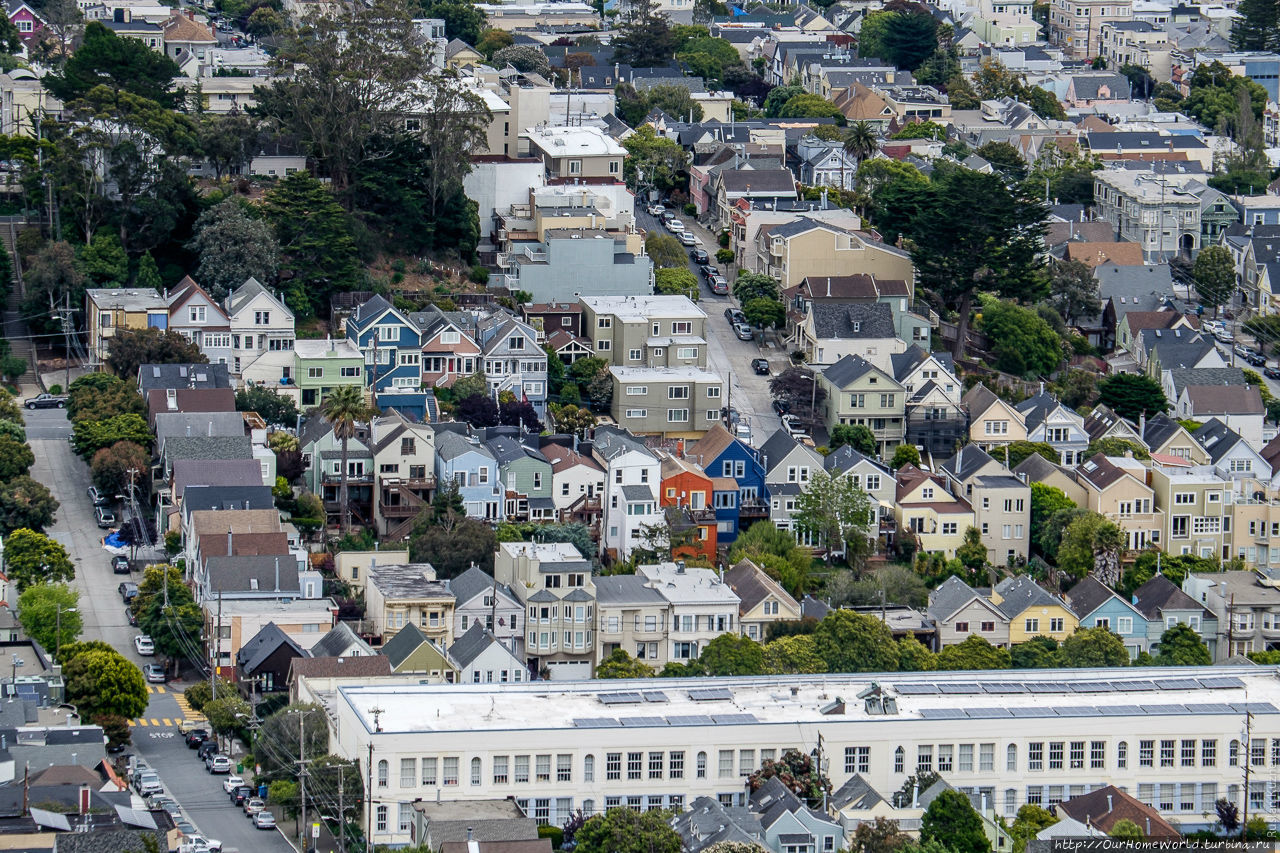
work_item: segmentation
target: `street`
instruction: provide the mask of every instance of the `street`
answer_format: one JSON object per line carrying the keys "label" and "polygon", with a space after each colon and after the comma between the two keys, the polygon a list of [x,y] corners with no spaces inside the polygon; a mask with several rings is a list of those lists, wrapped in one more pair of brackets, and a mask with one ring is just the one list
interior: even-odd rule
{"label": "street", "polygon": [[[750,365],[752,358],[764,357],[769,360],[772,374],[776,375],[791,364],[784,349],[738,340],[724,314],[726,307],[741,307],[732,296],[715,296],[691,261],[687,261],[688,268],[699,280],[699,306],[707,313],[708,369],[725,378],[727,385],[727,405],[737,410],[751,427],[753,446],[761,446],[781,425],[779,417],[772,409],[772,398],[768,389],[768,377],[755,374]],[[714,263],[715,251],[719,248],[715,235],[689,217],[681,214],[677,217],[699,238],[715,266],[733,282],[722,266]],[[659,221],[638,204],[635,213],[638,227],[650,233],[671,234]],[[686,259],[691,250],[685,248]]]}
{"label": "street", "polygon": [[[102,533],[95,524],[86,491],[90,483],[87,466],[74,454],[67,439],[71,432],[64,409],[24,410],[28,437],[36,458],[30,476],[49,487],[60,504],[55,523],[47,533],[66,548],[76,570],[73,586],[79,593],[78,610],[83,621],[83,640],[104,640],[140,667],[156,659],[138,656],[132,640],[139,630],[130,626],[117,587],[127,576],[112,574],[108,553],[101,548]],[[168,792],[181,806],[190,821],[206,836],[222,840],[227,850],[287,853],[293,849],[278,831],[258,831],[229,800],[220,787],[224,776],[210,776],[178,733],[177,723],[185,718],[187,709],[180,693],[188,685],[178,682],[168,685],[148,685],[150,697],[145,715],[131,721],[134,752],[158,772]],[[139,582],[142,575],[135,571],[129,579]]]}

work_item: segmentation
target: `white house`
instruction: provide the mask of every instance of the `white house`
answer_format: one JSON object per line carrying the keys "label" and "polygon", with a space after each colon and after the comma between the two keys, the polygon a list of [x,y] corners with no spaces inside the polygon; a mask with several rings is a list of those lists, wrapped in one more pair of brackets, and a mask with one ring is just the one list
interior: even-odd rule
{"label": "white house", "polygon": [[736,593],[712,570],[685,566],[683,562],[638,566],[635,573],[671,604],[668,660],[684,662],[697,658],[707,643],[724,633],[736,633],[740,600]]}
{"label": "white house", "polygon": [[448,655],[459,669],[459,684],[509,683],[526,681],[528,677],[524,662],[480,624],[476,622],[448,648]]}
{"label": "white house", "polygon": [[603,468],[590,456],[555,443],[544,445],[540,450],[552,464],[552,496],[555,509],[558,515],[567,511],[580,500],[603,495],[606,475]]}
{"label": "white house", "polygon": [[610,427],[598,427],[594,434],[593,456],[605,470],[605,492],[603,504],[602,548],[617,559],[627,560],[633,548],[641,543],[640,533],[643,527],[657,524],[664,518],[657,495],[661,480],[661,464],[657,457],[627,431]]}
{"label": "white house", "polygon": [[294,361],[295,315],[281,300],[252,276],[226,298],[225,307],[230,323],[232,361],[229,372],[243,384],[253,383],[277,386],[296,386],[292,372]]}

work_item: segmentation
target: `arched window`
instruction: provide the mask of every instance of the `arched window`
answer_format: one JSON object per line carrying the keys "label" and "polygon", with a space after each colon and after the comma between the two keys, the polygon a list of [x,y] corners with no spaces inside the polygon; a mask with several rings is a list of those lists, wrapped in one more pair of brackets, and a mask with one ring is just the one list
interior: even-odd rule
{"label": "arched window", "polygon": [[481,785],[482,762],[479,757],[473,757],[471,761],[471,785]]}
{"label": "arched window", "polygon": [[594,755],[589,754],[584,757],[584,781],[589,782],[594,782],[594,770],[595,764]]}
{"label": "arched window", "polygon": [[1240,758],[1240,741],[1232,739],[1229,744],[1228,757],[1229,766],[1238,766]]}
{"label": "arched window", "polygon": [[379,760],[377,767],[377,781],[378,787],[386,787],[388,784],[388,762],[385,760]]}
{"label": "arched window", "polygon": [[1018,752],[1017,745],[1012,743],[1007,746],[1006,770],[1011,771],[1015,771],[1018,769],[1017,764],[1017,754]]}
{"label": "arched window", "polygon": [[698,752],[697,757],[696,770],[697,778],[704,779],[707,777],[707,752]]}
{"label": "arched window", "polygon": [[1122,741],[1117,744],[1117,769],[1125,769],[1127,766],[1127,742]]}

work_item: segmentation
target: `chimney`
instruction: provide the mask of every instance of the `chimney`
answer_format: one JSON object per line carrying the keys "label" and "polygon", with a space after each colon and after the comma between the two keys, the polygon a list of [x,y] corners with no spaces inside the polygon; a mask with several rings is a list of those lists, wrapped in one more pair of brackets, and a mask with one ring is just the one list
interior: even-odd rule
{"label": "chimney", "polygon": [[229,526],[227,533],[227,545],[226,556],[231,557],[233,554],[233,546],[232,548],[233,535],[232,530]]}
{"label": "chimney", "polygon": [[187,16],[189,20],[194,21],[194,10],[189,8],[187,10]]}
{"label": "chimney", "polygon": [[90,807],[91,793],[89,785],[82,784],[79,788],[78,796],[79,814],[83,816],[88,814]]}
{"label": "chimney", "polygon": [[1139,437],[1141,438],[1145,437],[1145,427],[1146,421],[1145,408],[1140,414],[1138,429]]}
{"label": "chimney", "polygon": [[919,787],[918,783],[913,785],[912,790],[912,808],[919,808]]}
{"label": "chimney", "polygon": [[473,828],[468,826],[467,831],[467,841],[470,843],[473,839]]}
{"label": "chimney", "polygon": [[1106,799],[1107,799],[1108,813],[1110,813],[1113,809],[1113,794],[1107,794]]}
{"label": "chimney", "polygon": [[279,573],[280,569],[279,564],[279,558],[277,557],[274,562],[275,572],[275,582],[274,589],[275,593],[280,591],[279,582]]}

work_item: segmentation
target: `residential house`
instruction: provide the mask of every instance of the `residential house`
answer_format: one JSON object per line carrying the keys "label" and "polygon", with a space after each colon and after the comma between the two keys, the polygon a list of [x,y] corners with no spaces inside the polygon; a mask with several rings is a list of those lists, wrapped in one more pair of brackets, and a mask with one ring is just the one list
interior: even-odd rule
{"label": "residential house", "polygon": [[386,564],[405,564],[409,562],[409,553],[407,549],[401,550],[384,549],[371,551],[340,551],[334,555],[334,571],[337,578],[348,585],[356,592],[362,592],[367,578],[367,573],[370,567],[380,562]]}
{"label": "residential house", "polygon": [[654,453],[627,431],[611,427],[596,427],[592,446],[593,457],[605,470],[606,476],[603,513],[603,534],[600,539],[602,553],[614,559],[626,560],[635,547],[641,543],[641,533],[646,528],[659,523],[664,517],[655,490],[661,483],[660,461]]}
{"label": "residential house", "polygon": [[804,846],[815,851],[838,849],[845,833],[839,822],[829,815],[809,807],[775,775],[750,794],[749,803],[752,810],[758,814],[762,835],[761,840],[767,850],[782,853],[803,840]]}
{"label": "residential house", "polygon": [[[1189,334],[1195,332],[1196,328],[1185,314],[1172,310],[1162,310],[1144,311],[1132,310],[1122,314],[1116,324],[1114,349],[1135,353],[1142,345],[1141,341],[1144,332],[1159,330],[1165,332],[1184,330]],[[1113,304],[1109,302],[1108,309]]]}
{"label": "residential house", "polygon": [[938,648],[959,644],[972,635],[981,636],[997,648],[1008,648],[1010,640],[1010,620],[1001,609],[958,577],[951,576],[930,593],[927,614],[934,622],[937,632],[936,644]]}
{"label": "residential house", "polygon": [[906,389],[890,375],[858,355],[848,355],[816,374],[825,393],[824,420],[828,433],[838,425],[865,425],[871,430],[876,440],[878,452],[882,454],[904,442]]}
{"label": "residential house", "polygon": [[151,390],[187,389],[230,388],[231,384],[228,370],[224,364],[140,364],[136,378],[139,392],[145,397]]}
{"label": "residential house", "polygon": [[[721,424],[717,423],[697,442],[686,446],[685,457],[699,464],[707,474],[713,478],[713,503],[716,510],[718,544],[729,545],[736,539],[741,529],[750,522],[767,517],[770,511],[766,495],[765,470],[758,453],[747,444],[734,436]],[[735,482],[736,491],[721,480],[729,478]]]}
{"label": "residential house", "polygon": [[1165,522],[1159,544],[1167,554],[1192,554],[1209,559],[1230,559],[1229,539],[1230,511],[1225,504],[1224,492],[1229,496],[1232,484],[1222,479],[1209,465],[1188,465],[1181,458],[1166,463],[1154,459],[1149,472],[1149,482],[1155,494],[1155,507],[1162,512]]}
{"label": "residential house", "polygon": [[1079,619],[1063,599],[1043,589],[1027,574],[1004,579],[995,586],[990,595],[991,602],[996,605],[1009,621],[1009,636],[1011,644],[1024,642],[1036,636],[1047,636],[1060,642],[1070,636],[1078,626]]}
{"label": "residential house", "polygon": [[1023,413],[979,382],[960,398],[969,420],[969,440],[988,451],[1013,442],[1027,440],[1027,429]]}
{"label": "residential house", "polygon": [[754,234],[754,245],[737,244],[738,263],[752,271],[773,276],[784,290],[795,287],[808,278],[810,293],[815,296],[827,292],[826,278],[832,278],[831,287],[838,292],[852,282],[865,289],[865,279],[846,281],[852,275],[870,277],[872,283],[896,294],[900,291],[909,301],[914,289],[915,270],[909,255],[902,250],[875,237],[869,232],[858,230],[857,223],[839,223],[801,215],[788,222],[761,226]]}
{"label": "residential house", "polygon": [[809,135],[801,139],[797,145],[798,175],[800,182],[804,185],[842,188],[852,190],[856,179],[858,160],[844,150],[844,146],[840,142],[819,140],[816,136]]}
{"label": "residential house", "polygon": [[422,382],[422,343],[420,330],[406,315],[381,296],[375,296],[362,305],[346,320],[347,339],[364,355],[365,383],[377,395],[388,393],[412,393],[418,391]]}
{"label": "residential house", "polygon": [[1065,595],[1068,604],[1079,620],[1078,628],[1103,628],[1115,634],[1123,641],[1131,661],[1136,659],[1139,653],[1150,651],[1149,633],[1146,623],[1146,616],[1133,604],[1091,575],[1076,583]]}
{"label": "residential house", "polygon": [[509,434],[492,435],[485,443],[497,463],[500,480],[505,491],[503,518],[514,521],[554,521],[555,509],[552,494],[552,471],[550,461],[537,450],[522,443]]}
{"label": "residential house", "polygon": [[1179,368],[1226,368],[1227,363],[1218,349],[1215,340],[1207,334],[1175,328],[1167,332],[1159,329],[1145,330],[1138,334],[1134,354],[1139,364],[1147,375],[1159,381],[1164,371]]}
{"label": "residential house", "polygon": [[369,566],[365,588],[366,601],[365,616],[372,634],[386,643],[407,625],[414,625],[440,648],[447,648],[453,639],[455,597],[444,582],[436,579],[435,571],[428,563],[411,563],[395,565],[380,564]]}
{"label": "residential house", "polygon": [[968,420],[962,400],[962,385],[955,375],[953,359],[949,353],[930,352],[919,345],[914,345],[902,353],[891,357],[892,373],[907,395],[904,412],[906,424],[906,443],[924,448],[930,455],[944,457],[955,451],[968,438]]}
{"label": "residential house", "polygon": [[234,356],[231,341],[230,317],[215,299],[189,276],[185,276],[166,297],[169,311],[168,328],[181,334],[198,347],[212,365],[230,365]]}
{"label": "residential house", "polygon": [[366,641],[359,637],[346,622],[339,622],[309,650],[313,658],[335,658],[376,657],[376,654]]}
{"label": "residential house", "polygon": [[103,366],[109,353],[110,340],[118,329],[139,329],[150,328],[167,329],[169,321],[168,306],[164,297],[151,288],[122,288],[108,289],[90,288],[85,290],[85,322],[89,363],[94,366]]}
{"label": "residential house", "polygon": [[523,603],[508,586],[496,582],[494,578],[475,565],[456,577],[446,581],[446,585],[455,598],[453,634],[459,638],[476,625],[480,625],[523,661],[524,634]]}
{"label": "residential house", "polygon": [[1238,367],[1216,367],[1182,368],[1175,367],[1171,369],[1165,369],[1160,377],[1162,389],[1167,400],[1177,402],[1187,388],[1193,386],[1230,386],[1247,387],[1249,383],[1242,368]]}
{"label": "residential house", "polygon": [[897,335],[891,307],[883,303],[842,305],[825,303],[814,303],[802,323],[797,327],[798,343],[805,353],[807,362],[816,366],[832,365],[848,354],[860,356],[881,370],[890,371],[892,357],[905,351],[907,344]]}
{"label": "residential house", "polygon": [[[652,261],[644,252],[636,230],[609,230],[599,227],[546,227],[540,241],[510,242],[495,256],[501,273],[493,277],[491,284],[526,291],[539,301],[564,300],[583,293],[620,295],[651,291],[654,269]],[[607,276],[598,275],[601,268],[610,270]],[[593,222],[596,217],[593,209],[587,216]]]}
{"label": "residential house", "polygon": [[210,51],[220,46],[218,40],[209,27],[195,20],[195,9],[174,9],[163,25],[164,53],[176,61],[185,53],[196,58],[201,66],[212,68],[213,63]]}
{"label": "residential house", "polygon": [[859,488],[867,494],[876,510],[878,519],[878,530],[872,530],[882,539],[885,546],[890,546],[896,529],[896,521],[894,508],[896,497],[896,482],[893,472],[882,462],[862,454],[846,444],[827,454],[823,460],[824,467],[829,475],[835,478],[846,476]]}
{"label": "residential house", "polygon": [[979,38],[990,45],[1020,45],[1033,43],[1039,39],[1039,24],[1033,19],[1031,3],[1020,0],[1013,2],[1002,2],[1002,0],[981,0],[977,14],[973,20],[973,29]]}
{"label": "residential house", "polygon": [[1156,505],[1154,492],[1146,481],[1146,468],[1131,456],[1111,458],[1099,453],[1081,463],[1076,473],[1078,480],[1085,489],[1088,509],[1100,513],[1119,526],[1126,536],[1126,548],[1136,551],[1159,545],[1161,532],[1164,528],[1163,512]]}
{"label": "residential house", "polygon": [[[782,296],[787,309],[787,337],[789,342],[812,355],[813,329],[807,318],[815,306],[822,304],[837,307],[852,305],[887,305],[890,309],[896,336],[911,345],[928,346],[931,332],[929,318],[916,312],[911,300],[914,270],[908,257],[900,257],[895,249],[893,254],[884,254],[883,259],[898,265],[905,279],[894,279],[872,273],[860,273],[830,276],[806,276],[795,286],[784,290]],[[866,249],[874,254],[883,244],[868,241]]]}
{"label": "residential house", "polygon": [[799,621],[802,617],[800,603],[760,567],[748,559],[743,559],[724,573],[724,581],[739,598],[739,629],[742,635],[761,642],[766,641],[769,626],[776,622]]}
{"label": "residential house", "polygon": [[[340,656],[321,656],[306,658],[297,658],[291,661],[287,680],[290,704],[304,704],[317,701],[318,695],[332,691],[341,683],[367,682],[392,676],[390,661],[386,656],[371,651],[367,654]],[[409,634],[401,631],[407,641]]]}
{"label": "residential house", "polygon": [[1067,469],[1046,459],[1038,453],[1032,453],[1013,469],[1015,476],[1027,483],[1041,483],[1059,489],[1078,506],[1085,504],[1087,500],[1086,491],[1076,477],[1074,469]]}
{"label": "residential house", "polygon": [[363,390],[365,386],[364,369],[364,355],[350,340],[327,338],[295,340],[293,376],[299,392],[299,403],[304,410],[321,405],[326,397],[334,390],[341,387],[355,387]]}
{"label": "residential house", "polygon": [[973,509],[975,526],[979,529],[983,545],[987,548],[989,560],[994,564],[1023,565],[1028,558],[1031,494],[1029,485],[1011,473],[1003,463],[997,461],[979,447],[960,447],[955,455],[940,466],[940,470],[951,482],[951,492],[962,495]]}
{"label": "residential house", "polygon": [[1239,655],[1280,649],[1280,589],[1271,571],[1225,571],[1211,574],[1189,574],[1182,584],[1182,590],[1195,601],[1214,614],[1219,630],[1227,632],[1217,647],[1216,662]]}
{"label": "residential house", "polygon": [[15,28],[24,43],[33,42],[46,25],[44,19],[26,3],[21,0],[16,0],[5,5],[8,19]]}
{"label": "residential house", "polygon": [[730,587],[712,570],[685,566],[684,562],[636,566],[636,577],[642,578],[666,600],[670,609],[670,628],[667,653],[668,660],[684,663],[697,658],[708,642],[725,633],[738,633],[737,620],[740,600]]}
{"label": "residential house", "polygon": [[168,388],[151,390],[145,395],[147,404],[148,422],[154,427],[156,417],[162,413],[200,413],[235,412],[235,392],[229,388]]}
{"label": "residential house", "polygon": [[1015,407],[1023,416],[1027,431],[1027,440],[1033,442],[1043,442],[1052,446],[1059,453],[1061,465],[1070,466],[1078,464],[1089,444],[1089,437],[1084,428],[1083,418],[1042,388],[1038,394],[1019,404]]}
{"label": "residential house", "polygon": [[462,432],[441,428],[436,431],[435,477],[438,484],[456,483],[469,517],[477,519],[496,520],[502,517],[504,495],[498,472],[497,461],[489,449],[479,442],[479,438],[466,432],[464,423]]}
{"label": "residential house", "polygon": [[824,469],[824,459],[813,447],[799,443],[783,430],[779,429],[762,444],[759,450],[760,460],[765,469],[765,490],[770,504],[770,521],[781,529],[790,530],[796,511],[797,499],[813,475]]}
{"label": "residential house", "polygon": [[669,523],[689,532],[686,541],[672,542],[673,559],[704,559],[713,564],[717,556],[717,525],[713,501],[714,489],[712,480],[701,468],[678,456],[659,452],[661,463],[661,481],[659,503],[663,507]]}
{"label": "residential house", "polygon": [[1131,442],[1139,446],[1145,446],[1140,433],[1136,426],[1126,419],[1119,416],[1109,407],[1104,404],[1097,404],[1084,421],[1084,427],[1091,443],[1104,439],[1116,439]]}
{"label": "residential house", "polygon": [[[320,497],[328,515],[336,518],[343,510],[340,501],[341,484],[346,481],[349,513],[361,524],[374,524],[373,504],[374,460],[367,424],[358,424],[353,435],[347,439],[345,454],[342,440],[336,436],[332,424],[319,415],[314,415],[304,422],[298,437],[303,460],[307,467],[304,476],[308,490]],[[342,468],[345,455],[345,479]]]}
{"label": "residential house", "polygon": [[546,416],[547,378],[547,355],[538,342],[536,330],[505,310],[486,315],[481,315],[477,324],[477,342],[481,349],[480,363],[486,378],[489,392],[495,399],[504,392],[511,392],[519,400],[531,404],[538,417],[543,420]]}
{"label": "residential house", "polygon": [[527,672],[523,661],[477,621],[449,646],[447,652],[459,671],[459,683],[517,683],[527,680]]}
{"label": "residential house", "polygon": [[472,316],[458,312],[446,312],[431,304],[423,311],[411,313],[408,318],[421,330],[422,352],[422,384],[429,387],[450,387],[457,379],[474,374],[481,366],[481,348],[474,338],[475,328]]}
{"label": "residential house", "polygon": [[1155,784],[1139,784],[1136,797],[1126,789],[1108,785],[1086,793],[1081,793],[1057,804],[1056,809],[1066,818],[1108,834],[1112,832],[1122,819],[1143,829],[1144,838],[1167,843],[1182,838],[1180,829],[1166,820],[1154,806],[1164,795],[1157,797]]}
{"label": "residential house", "polygon": [[1204,449],[1178,421],[1166,414],[1162,413],[1139,423],[1139,430],[1145,444],[1155,459],[1179,459],[1190,465],[1204,465],[1209,463],[1209,455]]}
{"label": "residential house", "polygon": [[908,464],[896,472],[896,491],[894,509],[899,537],[909,533],[916,538],[919,552],[942,553],[947,559],[954,558],[956,549],[963,543],[964,532],[975,524],[974,512],[967,500],[950,492],[945,478],[941,475],[923,471],[913,465]]}
{"label": "residential house", "polygon": [[528,140],[529,154],[542,160],[548,177],[552,179],[595,179],[610,178],[621,181],[623,175],[622,164],[627,152],[620,144],[602,130],[588,125],[574,126],[560,126],[548,125],[523,131],[519,136]]}
{"label": "residential house", "polygon": [[1192,434],[1193,438],[1204,447],[1210,458],[1209,463],[1224,481],[1258,480],[1269,483],[1272,473],[1272,466],[1253,445],[1216,417],[1210,419]]}
{"label": "residential house", "polygon": [[[1201,208],[1202,174],[1169,170],[1104,169],[1093,173],[1095,206],[1099,217],[1117,226],[1121,239],[1139,244],[1142,248],[1144,261],[1159,262],[1177,255],[1191,258],[1201,247]],[[1090,142],[1106,143],[1115,134],[1109,133],[1099,140],[1090,135]],[[1171,141],[1178,137],[1167,137]]]}
{"label": "residential house", "polygon": [[495,557],[495,578],[515,593],[526,609],[526,661],[531,672],[556,680],[578,680],[591,678],[596,664],[596,588],[592,574],[592,564],[570,543],[501,542]]}
{"label": "residential house", "polygon": [[252,638],[239,647],[236,653],[235,680],[246,697],[282,692],[287,689],[289,671],[293,660],[311,656],[273,622],[267,625]]}
{"label": "residential house", "polygon": [[378,649],[378,654],[387,659],[392,675],[419,675],[447,683],[457,683],[459,679],[458,668],[440,645],[430,639],[414,623],[408,623]]}
{"label": "residential house", "polygon": [[373,503],[373,516],[378,529],[388,539],[394,540],[407,536],[417,517],[433,497],[436,484],[436,433],[430,426],[410,421],[393,408],[387,415],[373,419],[367,441],[372,453],[372,467],[376,499]]}
{"label": "residential house", "polygon": [[539,303],[525,303],[520,306],[521,318],[538,332],[540,342],[545,342],[557,331],[565,332],[576,338],[585,335],[583,319],[583,307],[580,302],[561,301]]}
{"label": "residential house", "polygon": [[229,319],[232,355],[231,372],[240,382],[270,385],[289,385],[293,381],[295,326],[295,315],[281,299],[251,276],[224,301],[224,310]]}
{"label": "residential house", "polygon": [[[1209,652],[1211,660],[1220,661],[1229,656],[1230,644],[1219,632],[1220,624],[1217,615],[1198,600],[1190,596],[1162,574],[1158,574],[1132,592],[1132,601],[1135,607],[1143,613],[1147,621],[1150,652],[1153,656],[1158,654],[1160,640],[1166,630],[1177,625],[1185,625],[1200,635]],[[1242,642],[1234,651],[1239,651],[1247,646],[1253,648],[1251,643]]]}
{"label": "residential house", "polygon": [[[415,800],[412,804],[413,838],[426,849],[451,853],[472,853],[471,845],[477,846],[475,853],[549,853],[549,839],[538,839],[538,823],[513,799],[492,799],[432,800]],[[431,773],[438,759],[425,757],[422,762],[429,767],[423,773]],[[540,846],[532,846],[539,841],[544,843]]]}
{"label": "residential house", "polygon": [[1183,388],[1174,405],[1175,414],[1178,419],[1189,419],[1204,422],[1211,418],[1220,420],[1250,443],[1260,447],[1263,443],[1263,423],[1266,411],[1258,387],[1252,385],[1234,386],[1210,385],[1189,385]]}
{"label": "residential house", "polygon": [[552,498],[558,517],[563,520],[574,505],[587,500],[597,500],[604,493],[605,481],[605,471],[591,456],[557,443],[544,443],[542,452],[552,465]]}
{"label": "residential house", "polygon": [[668,643],[671,631],[669,603],[652,583],[637,574],[596,577],[596,591],[598,612],[597,659],[601,663],[619,648],[639,661],[660,671],[671,658]]}
{"label": "residential house", "polygon": [[796,179],[790,170],[783,168],[757,168],[741,167],[721,170],[713,176],[710,189],[713,207],[708,212],[714,216],[716,224],[721,228],[727,228],[732,219],[732,211],[741,205],[754,206],[788,205],[797,201]]}

